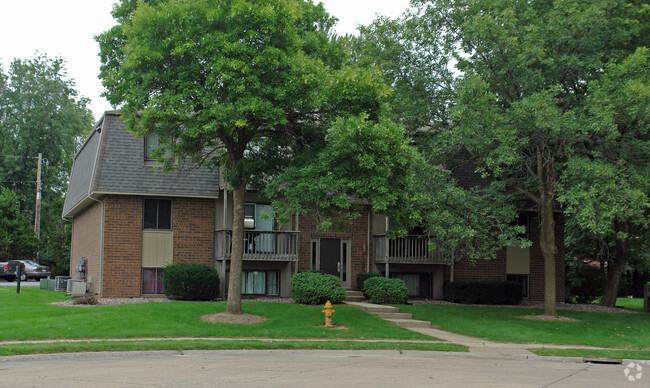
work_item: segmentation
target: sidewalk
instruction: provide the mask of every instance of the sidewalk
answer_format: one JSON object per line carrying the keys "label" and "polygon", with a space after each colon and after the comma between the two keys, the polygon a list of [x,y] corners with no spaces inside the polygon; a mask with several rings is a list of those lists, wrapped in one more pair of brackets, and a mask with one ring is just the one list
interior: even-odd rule
{"label": "sidewalk", "polygon": [[[468,346],[471,354],[488,357],[503,358],[524,358],[524,359],[540,357],[526,349],[537,348],[572,349],[611,349],[598,347],[577,345],[563,345],[531,343],[506,343],[489,341],[484,339],[458,334],[434,328],[429,325],[425,327],[416,327],[408,325],[402,325],[407,329],[452,343],[462,345]],[[386,314],[378,314],[372,311],[380,311],[386,309],[397,309],[393,307],[373,304],[364,300],[364,302],[345,302],[346,304],[357,307],[374,314],[383,319],[390,321],[390,319],[386,319]]]}
{"label": "sidewalk", "polygon": [[[493,358],[519,360],[524,359],[551,359],[557,357],[546,357],[538,356],[527,350],[531,348],[610,349],[598,347],[575,345],[564,345],[529,343],[506,343],[489,341],[479,338],[467,336],[433,328],[429,324],[424,327],[404,327],[408,329],[434,338],[427,340],[381,339],[318,338],[276,338],[242,337],[235,338],[227,337],[170,337],[164,338],[158,337],[79,339],[20,340],[6,341],[0,341],[0,346],[12,344],[64,343],[87,342],[121,342],[144,341],[177,340],[240,341],[246,341],[250,340],[279,342],[288,341],[336,341],[367,342],[400,342],[423,343],[449,343],[463,345],[469,347],[469,353],[462,354],[484,358]],[[375,309],[379,310],[392,307],[363,302],[345,302],[348,304],[368,311]],[[382,314],[375,314],[379,317],[388,321]]]}

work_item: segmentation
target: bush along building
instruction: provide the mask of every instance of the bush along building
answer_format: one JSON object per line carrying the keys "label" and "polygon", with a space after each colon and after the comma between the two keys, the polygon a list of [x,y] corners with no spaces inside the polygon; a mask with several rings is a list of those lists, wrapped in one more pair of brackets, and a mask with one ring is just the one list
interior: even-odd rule
{"label": "bush along building", "polygon": [[[127,130],[117,111],[107,111],[75,156],[62,217],[72,221],[71,277],[79,278],[76,269],[78,263],[85,259],[85,278],[88,290],[102,297],[127,297],[164,295],[164,267],[170,263],[193,262],[216,267],[220,277],[221,295],[227,290],[232,232],[232,200],[225,183],[218,172],[202,168],[164,172],[150,154],[158,145],[156,137],[137,138]],[[355,289],[357,274],[364,272],[380,272],[385,276],[404,280],[410,296],[442,298],[443,284],[451,280],[511,280],[521,283],[524,295],[531,300],[543,300],[543,258],[539,247],[538,218],[536,213],[523,213],[519,220],[526,225],[532,244],[530,248],[506,248],[496,259],[474,263],[439,251],[429,251],[427,236],[419,232],[396,239],[387,239],[389,219],[366,210],[343,231],[318,231],[316,219],[308,215],[292,216],[283,224],[273,218],[270,202],[250,191],[246,196],[242,294],[290,297],[291,275],[304,270],[319,270],[338,276],[344,288]],[[559,302],[564,299],[564,261],[562,221],[558,219],[557,287]]]}

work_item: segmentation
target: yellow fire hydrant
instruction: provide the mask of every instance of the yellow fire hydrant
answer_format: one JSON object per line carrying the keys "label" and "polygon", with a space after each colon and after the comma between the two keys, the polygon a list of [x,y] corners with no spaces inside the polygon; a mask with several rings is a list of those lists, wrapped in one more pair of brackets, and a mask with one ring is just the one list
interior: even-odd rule
{"label": "yellow fire hydrant", "polygon": [[332,316],[335,311],[329,299],[326,303],[322,312],[325,316],[325,326],[326,328],[330,328],[334,327],[332,324]]}

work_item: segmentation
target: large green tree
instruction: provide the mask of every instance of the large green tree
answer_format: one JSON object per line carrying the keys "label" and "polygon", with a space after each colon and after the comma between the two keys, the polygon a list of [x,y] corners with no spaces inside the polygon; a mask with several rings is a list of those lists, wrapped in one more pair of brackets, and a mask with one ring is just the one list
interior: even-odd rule
{"label": "large green tree", "polygon": [[[556,240],[555,229],[558,192],[568,161],[586,149],[588,143],[602,135],[589,124],[593,119],[588,107],[589,84],[601,76],[608,63],[621,61],[647,40],[647,7],[640,2],[598,0],[587,2],[575,0],[558,1],[486,0],[414,0],[419,11],[394,24],[381,20],[362,34],[361,47],[400,54],[369,61],[387,68],[386,74],[397,88],[417,101],[429,101],[439,106],[428,109],[418,109],[416,117],[401,116],[416,124],[430,123],[416,133],[432,139],[427,150],[431,160],[450,169],[461,158],[494,189],[467,197],[475,200],[498,191],[511,198],[507,203],[536,208],[540,215],[540,247],[545,261],[545,314],[556,316]],[[450,52],[460,77],[455,92],[446,92],[448,75],[440,65]],[[431,74],[425,78],[421,58],[431,53]],[[417,82],[428,83],[425,88]]]}
{"label": "large green tree", "polygon": [[26,214],[20,212],[20,203],[18,197],[13,190],[6,188],[0,189],[0,260],[19,259],[32,259],[36,252],[38,246],[38,242],[34,234],[33,226]]}
{"label": "large green tree", "polygon": [[63,200],[75,150],[83,136],[92,126],[93,117],[87,106],[88,100],[78,96],[74,82],[68,77],[63,60],[59,58],[51,59],[44,55],[38,55],[33,59],[24,60],[16,59],[11,62],[6,73],[0,70],[0,179],[2,187],[8,187],[15,191],[19,201],[20,211],[35,211],[37,157],[40,152],[43,156],[42,176],[41,241],[46,242],[40,252],[41,260],[50,264],[58,262],[64,267],[69,253],[69,226],[60,222]]}
{"label": "large green tree", "polygon": [[612,246],[613,254],[607,256],[607,275],[603,294],[600,303],[611,307],[615,306],[621,276],[625,268],[630,246],[638,241],[647,241],[650,211],[650,159],[650,73],[650,52],[644,46],[619,63],[610,63],[600,78],[589,85],[589,94],[587,101],[594,136],[586,140],[587,146],[584,150],[576,150],[577,155],[569,160],[563,175],[559,199],[566,205],[567,212],[573,215],[580,227]]}
{"label": "large green tree", "polygon": [[[458,77],[451,68],[454,43],[437,20],[424,16],[424,9],[408,11],[398,19],[379,18],[370,25],[361,27],[359,37],[350,39],[349,45],[353,53],[352,59],[360,66],[368,66],[381,69],[385,82],[391,86],[392,92],[389,97],[390,113],[393,120],[402,124],[412,139],[412,143],[427,162],[416,167],[417,174],[410,198],[419,200],[415,207],[420,214],[419,225],[429,232],[432,244],[431,249],[439,249],[453,254],[456,260],[467,258],[473,261],[481,259],[493,259],[504,246],[530,244],[519,237],[522,231],[515,223],[517,212],[515,200],[504,194],[501,182],[493,180],[482,180],[479,175],[473,173],[474,166],[462,152],[451,158],[441,159],[438,151],[441,145],[435,139],[435,134],[449,129],[452,122],[450,115],[455,100]],[[392,219],[390,225],[397,228],[396,232],[404,231],[408,224],[396,223]]]}
{"label": "large green tree", "polygon": [[330,31],[335,21],[318,5],[300,0],[247,0],[125,1],[116,6],[113,13],[119,24],[99,37],[102,63],[101,74],[109,101],[120,108],[129,129],[137,134],[156,133],[168,155],[168,168],[182,162],[223,168],[233,194],[234,202],[231,264],[227,308],[228,313],[241,313],[241,275],[243,248],[244,196],[246,188],[262,185],[291,161],[305,154],[314,154],[324,143],[325,129],[339,117],[366,114],[371,121],[378,117],[382,97],[386,91],[373,72],[345,65],[346,55],[343,46]]}

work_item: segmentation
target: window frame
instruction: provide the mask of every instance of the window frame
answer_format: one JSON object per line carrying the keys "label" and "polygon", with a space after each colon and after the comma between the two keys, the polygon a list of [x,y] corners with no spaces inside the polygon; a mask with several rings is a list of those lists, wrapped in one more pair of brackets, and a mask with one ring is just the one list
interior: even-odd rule
{"label": "window frame", "polygon": [[[281,270],[277,269],[260,270],[252,269],[247,270],[242,270],[242,295],[253,296],[280,296],[281,290],[282,277]],[[252,272],[264,273],[264,293],[261,294],[257,293],[245,293],[244,288],[246,284],[246,277],[248,273],[254,273]],[[269,287],[269,282],[270,276],[274,276],[277,281],[277,293],[270,294],[268,291]],[[230,275],[230,269],[227,269],[226,274],[226,293],[229,287]]]}
{"label": "window frame", "polygon": [[[164,288],[164,268],[155,268],[145,267],[141,269],[141,295],[165,295]],[[155,271],[153,276],[154,281],[153,288],[155,292],[151,293],[145,291],[145,271]],[[160,284],[157,282],[160,281]]]}
{"label": "window frame", "polygon": [[506,281],[511,282],[516,282],[522,284],[522,293],[524,299],[528,299],[530,296],[530,274],[506,274]]}
{"label": "window frame", "polygon": [[[169,198],[144,198],[143,203],[142,230],[150,230],[173,231],[173,200]],[[160,201],[165,201],[169,202],[169,228],[160,228]],[[147,201],[156,201],[156,216],[155,227],[147,227],[147,223],[146,219],[148,215],[147,214]]]}
{"label": "window frame", "polygon": [[[160,142],[158,137],[157,134],[153,133],[154,132],[150,132],[144,135],[144,160],[147,161],[154,161],[158,160],[156,158],[151,156],[151,152],[155,151],[160,145]],[[157,145],[153,149],[149,150],[149,146],[150,140],[151,142],[153,138],[155,138]]]}

